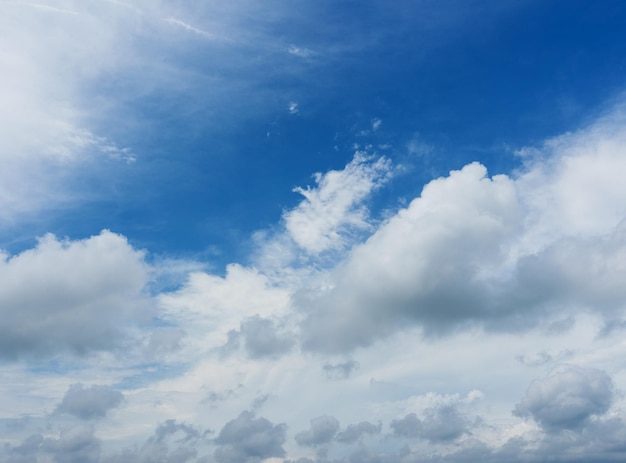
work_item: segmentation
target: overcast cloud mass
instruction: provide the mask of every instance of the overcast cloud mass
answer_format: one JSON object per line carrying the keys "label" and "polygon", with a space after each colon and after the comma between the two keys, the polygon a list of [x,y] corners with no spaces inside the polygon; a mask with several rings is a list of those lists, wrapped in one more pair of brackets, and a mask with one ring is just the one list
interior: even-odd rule
{"label": "overcast cloud mass", "polygon": [[616,462],[626,460],[626,181],[626,4],[620,1],[378,1],[169,2],[158,0],[9,0],[0,7],[0,463],[313,463]]}

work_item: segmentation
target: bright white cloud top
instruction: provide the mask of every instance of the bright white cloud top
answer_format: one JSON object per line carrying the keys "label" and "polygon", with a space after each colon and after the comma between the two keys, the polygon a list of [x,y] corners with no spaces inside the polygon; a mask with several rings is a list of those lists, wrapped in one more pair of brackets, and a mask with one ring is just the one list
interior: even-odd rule
{"label": "bright white cloud top", "polygon": [[[625,355],[626,299],[626,135],[622,77],[609,81],[604,69],[625,64],[614,18],[626,18],[621,2],[607,2],[607,12],[560,11],[555,3],[484,6],[478,14],[451,0],[436,6],[423,2],[318,5],[273,1],[263,7],[244,1],[227,4],[52,0],[41,3],[14,0],[0,6],[0,317],[0,462],[82,463],[165,462],[199,463],[496,462],[612,462],[626,459]],[[551,21],[593,39],[594,55],[549,35]],[[538,27],[543,42],[520,41],[530,21]],[[575,77],[559,75],[555,56],[563,56]],[[558,92],[547,109],[539,96]],[[524,71],[511,90],[510,75]],[[612,83],[610,95],[597,89]],[[485,31],[486,16],[496,23]],[[536,70],[551,78],[535,79]]]}

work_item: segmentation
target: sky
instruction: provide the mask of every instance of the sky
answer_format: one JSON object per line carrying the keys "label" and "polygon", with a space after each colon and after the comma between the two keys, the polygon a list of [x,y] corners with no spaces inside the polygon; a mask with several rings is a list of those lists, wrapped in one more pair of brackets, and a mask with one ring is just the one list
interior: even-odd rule
{"label": "sky", "polygon": [[626,3],[620,1],[488,0],[269,0],[265,1],[133,0],[4,0],[0,5],[0,457],[1,463],[310,463],[616,462],[626,460],[626,83]]}

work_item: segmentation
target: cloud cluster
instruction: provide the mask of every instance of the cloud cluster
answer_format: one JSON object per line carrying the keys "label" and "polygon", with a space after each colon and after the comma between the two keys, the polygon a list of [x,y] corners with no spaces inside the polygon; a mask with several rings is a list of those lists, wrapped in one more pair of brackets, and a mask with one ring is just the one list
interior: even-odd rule
{"label": "cloud cluster", "polygon": [[316,351],[343,352],[364,346],[412,325],[423,326],[425,334],[433,336],[473,324],[495,329],[518,329],[533,326],[547,314],[554,316],[563,310],[594,310],[611,318],[622,309],[626,291],[621,283],[626,277],[623,261],[626,250],[625,204],[626,192],[618,172],[626,171],[621,147],[626,141],[626,134],[621,125],[601,121],[590,128],[552,140],[541,150],[528,155],[524,169],[512,176],[498,175],[489,178],[484,166],[475,162],[427,184],[420,195],[381,226],[364,243],[353,246],[347,258],[326,276],[319,290],[303,292],[297,302],[307,316],[304,326],[305,347]]}

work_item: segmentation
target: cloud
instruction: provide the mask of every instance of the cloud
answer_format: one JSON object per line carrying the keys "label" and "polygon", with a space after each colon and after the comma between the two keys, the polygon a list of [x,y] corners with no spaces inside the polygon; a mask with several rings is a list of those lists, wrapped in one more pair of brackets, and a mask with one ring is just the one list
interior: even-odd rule
{"label": "cloud", "polygon": [[295,435],[295,439],[298,444],[302,446],[313,447],[330,443],[338,432],[340,427],[339,421],[334,416],[321,416],[311,420],[309,430],[299,432]]}
{"label": "cloud", "polygon": [[593,416],[600,416],[607,412],[613,400],[614,393],[612,380],[605,372],[593,369],[569,366],[557,370],[548,376],[534,381],[529,387],[521,402],[515,406],[514,414],[521,417],[530,416],[547,431],[551,432],[566,429],[577,429],[586,423]]}
{"label": "cloud", "polygon": [[252,358],[274,357],[289,351],[294,344],[293,340],[285,335],[277,333],[277,328],[272,320],[262,318],[258,316],[254,316],[248,318],[241,322],[240,332],[248,355]]}
{"label": "cloud", "polygon": [[342,431],[337,434],[336,441],[341,443],[348,444],[356,442],[366,435],[371,435],[380,434],[382,427],[382,422],[375,425],[367,421],[363,421],[356,424],[352,424],[348,426]]}
{"label": "cloud", "polygon": [[98,463],[101,452],[101,440],[94,436],[94,427],[86,427],[78,426],[62,432],[58,438],[48,438],[43,441],[40,448],[43,452],[53,456],[55,463],[73,463],[77,462],[94,463]]}
{"label": "cloud", "polygon": [[191,272],[186,282],[178,290],[158,295],[159,313],[164,322],[185,332],[185,337],[177,356],[187,361],[211,350],[216,350],[223,356],[234,354],[243,345],[249,355],[261,357],[288,351],[292,341],[280,322],[288,307],[288,291],[284,288],[273,285],[273,281],[256,269],[234,264],[228,266],[223,277],[201,272]]}
{"label": "cloud", "polygon": [[37,463],[37,455],[40,450],[45,439],[41,434],[34,434],[25,439],[20,445],[15,446],[5,445],[4,449],[9,463]]}
{"label": "cloud", "polygon": [[306,48],[298,47],[291,45],[287,50],[289,54],[291,54],[302,58],[306,58],[311,57],[314,53],[313,51]]}
{"label": "cloud", "polygon": [[457,439],[468,432],[468,423],[465,417],[461,415],[455,407],[448,405],[444,405],[434,408],[430,408],[425,411],[425,417],[422,422],[422,426],[420,432],[421,436],[431,442],[448,442]]}
{"label": "cloud", "polygon": [[109,410],[114,408],[120,405],[124,398],[123,394],[109,386],[95,385],[87,387],[79,383],[70,386],[63,399],[56,409],[56,413],[67,413],[83,419],[103,418]]}
{"label": "cloud", "polygon": [[196,28],[181,20],[171,17],[164,20],[166,22],[174,25],[203,37],[213,39],[217,37],[206,31]]}
{"label": "cloud", "polygon": [[60,240],[49,234],[40,239],[36,247],[14,256],[0,255],[0,314],[4,320],[0,327],[0,357],[11,358],[24,355],[49,356],[61,351],[72,351],[80,354],[95,350],[113,349],[126,337],[126,330],[144,318],[147,299],[144,293],[149,276],[149,266],[144,262],[145,254],[132,248],[124,237],[105,230],[98,235],[78,241]]}
{"label": "cloud", "polygon": [[35,434],[29,437],[18,446],[4,445],[4,452],[8,463],[29,463],[54,461],[56,463],[148,463],[156,462],[171,463],[185,463],[191,461],[207,461],[196,459],[198,452],[197,446],[203,441],[205,434],[190,425],[172,420],[167,420],[159,425],[151,436],[139,447],[133,446],[116,453],[105,453],[101,450],[103,441],[94,435],[94,426],[77,426],[64,430],[56,437],[45,437],[40,434]]}
{"label": "cloud", "polygon": [[308,253],[317,254],[327,250],[338,249],[345,245],[350,234],[370,227],[365,209],[361,205],[371,192],[380,187],[391,175],[391,162],[385,158],[375,159],[359,151],[343,170],[338,171],[332,170],[324,174],[318,173],[314,176],[317,187],[297,188],[293,189],[305,198],[297,207],[284,214],[285,227],[288,234],[298,246]]}
{"label": "cloud", "polygon": [[475,274],[476,270],[498,262],[503,242],[519,223],[515,191],[511,180],[503,176],[487,179],[485,168],[478,164],[471,164],[458,171],[452,172],[450,176],[433,181],[424,188],[422,195],[386,223],[362,245],[354,248],[347,259],[333,273],[334,284],[318,298],[305,303],[310,313],[304,326],[307,347],[332,352],[369,344],[378,337],[389,335],[408,322],[420,322],[445,328],[457,322],[486,315],[489,309],[486,291]]}
{"label": "cloud", "polygon": [[457,439],[463,435],[469,433],[468,426],[468,420],[452,405],[441,404],[435,407],[427,408],[424,412],[424,417],[421,421],[415,413],[406,414],[404,418],[392,420],[390,426],[395,436],[409,438],[413,438],[420,437],[427,440],[432,443],[436,443],[449,442]]}
{"label": "cloud", "polygon": [[[127,26],[133,19],[117,13],[111,4],[87,5],[82,2],[63,2],[67,8],[59,8],[22,2],[4,2],[1,7],[0,24],[3,52],[0,58],[0,99],[4,102],[0,111],[0,227],[14,225],[17,219],[56,207],[84,201],[85,195],[76,182],[76,174],[94,175],[93,164],[98,166],[99,175],[104,175],[107,160],[134,161],[135,157],[131,150],[102,135],[98,127],[87,121],[93,110],[93,98],[86,98],[84,89],[94,82],[101,73],[121,66],[132,52],[129,37],[133,28]],[[104,105],[97,105],[99,113],[105,111]]]}
{"label": "cloud", "polygon": [[140,448],[134,447],[128,448],[118,453],[108,455],[101,459],[101,463],[134,463],[138,462],[145,463],[157,462],[170,463],[185,463],[191,461],[201,461],[196,459],[199,445],[204,439],[207,432],[202,432],[196,428],[185,423],[170,419],[158,425],[154,432]]}
{"label": "cloud", "polygon": [[421,431],[422,427],[422,423],[414,412],[406,415],[400,419],[394,419],[390,424],[394,435],[401,437],[405,437],[409,438],[418,436]]}
{"label": "cloud", "polygon": [[214,454],[219,463],[254,463],[270,457],[285,457],[285,452],[282,446],[286,439],[286,425],[282,424],[274,425],[268,420],[264,418],[255,418],[252,412],[244,411],[236,418],[226,423],[215,440],[215,443],[219,445]]}
{"label": "cloud", "polygon": [[478,325],[491,330],[517,330],[530,328],[547,316],[562,319],[573,311],[590,310],[612,319],[624,306],[626,270],[622,264],[626,250],[626,190],[618,172],[626,172],[626,165],[620,149],[626,141],[626,135],[619,113],[612,118],[604,119],[586,129],[554,139],[537,152],[525,155],[525,167],[511,176],[499,175],[489,177],[484,166],[473,163],[430,182],[423,188],[421,195],[386,221],[364,243],[353,245],[345,259],[316,284],[296,296],[296,304],[307,315],[303,325],[304,345],[308,349],[333,353],[345,352],[364,346],[411,326],[420,326],[427,336],[440,336],[471,325]]}
{"label": "cloud", "polygon": [[324,364],[323,369],[329,379],[345,379],[349,377],[353,372],[359,368],[359,362],[352,360],[348,360],[348,361],[340,363],[335,364],[327,363]]}

